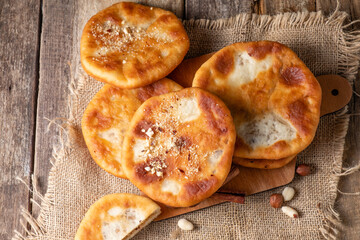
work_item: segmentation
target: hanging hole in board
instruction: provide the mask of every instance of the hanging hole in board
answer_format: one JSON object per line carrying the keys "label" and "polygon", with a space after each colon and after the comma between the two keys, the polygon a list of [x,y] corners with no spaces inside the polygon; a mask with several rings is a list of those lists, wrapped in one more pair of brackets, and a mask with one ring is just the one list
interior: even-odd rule
{"label": "hanging hole in board", "polygon": [[333,96],[337,96],[339,93],[340,92],[336,89],[333,89],[331,92],[331,93]]}

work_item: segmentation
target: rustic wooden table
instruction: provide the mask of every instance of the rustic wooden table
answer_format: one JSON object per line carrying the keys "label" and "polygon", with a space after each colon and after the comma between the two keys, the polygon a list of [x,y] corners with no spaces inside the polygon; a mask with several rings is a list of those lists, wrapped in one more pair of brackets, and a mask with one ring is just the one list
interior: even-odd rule
{"label": "rustic wooden table", "polygon": [[[39,190],[42,194],[46,193],[48,172],[51,167],[50,159],[55,138],[58,133],[55,128],[47,129],[48,120],[57,117],[67,117],[68,110],[66,102],[69,91],[70,73],[67,65],[71,54],[72,37],[74,16],[77,8],[81,8],[81,1],[29,0],[0,0],[0,7],[0,113],[0,217],[0,239],[10,239],[15,228],[24,233],[20,225],[20,210],[21,206],[37,215],[38,208],[30,200],[33,196],[26,186],[19,181],[17,177],[23,179],[27,184],[32,185],[31,175],[36,176]],[[184,19],[199,18],[213,19],[230,17],[242,12],[273,15],[281,12],[310,11],[322,11],[327,15],[336,8],[336,0],[170,0],[142,0],[143,4],[158,6],[172,11],[179,17]],[[340,213],[345,226],[343,239],[359,239],[360,229],[360,196],[343,196],[339,195],[336,208]],[[360,134],[356,134],[360,127],[359,116],[352,116],[346,141],[344,160],[344,166],[351,166],[360,161]],[[360,0],[340,0],[341,5],[340,10],[347,12],[350,20],[360,19]],[[359,191],[360,174],[356,173],[341,179],[339,189],[345,192]],[[350,112],[359,113],[360,105],[360,98],[354,96],[350,104]],[[360,83],[356,80],[355,91],[360,92]],[[360,24],[353,26],[360,28]]]}

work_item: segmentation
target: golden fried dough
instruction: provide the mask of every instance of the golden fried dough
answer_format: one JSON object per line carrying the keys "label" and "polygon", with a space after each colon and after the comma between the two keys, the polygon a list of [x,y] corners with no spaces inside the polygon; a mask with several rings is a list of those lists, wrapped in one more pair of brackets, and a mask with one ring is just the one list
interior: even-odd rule
{"label": "golden fried dough", "polygon": [[279,159],[250,159],[235,157],[233,158],[233,162],[236,164],[246,167],[252,168],[267,169],[271,169],[280,168],[286,165],[293,160],[296,156],[297,155],[293,156],[290,156],[285,158]]}
{"label": "golden fried dough", "polygon": [[123,139],[125,133],[129,126],[132,116],[144,101],[151,97],[182,89],[180,85],[166,78],[144,87],[133,89],[121,89],[107,84],[96,94],[88,105],[84,113],[82,120],[82,130],[85,141],[92,157],[99,166],[108,172],[118,177],[126,178],[121,167],[121,154]]}
{"label": "golden fried dough", "polygon": [[195,88],[187,88],[179,91],[151,98],[144,102],[134,115],[124,139],[122,155],[122,166],[127,178],[149,197],[167,205],[177,207],[184,207],[193,205],[212,195],[222,185],[230,170],[236,135],[232,117],[224,103],[217,97],[201,89]]}
{"label": "golden fried dough", "polygon": [[149,198],[132,194],[124,193],[116,194],[107,195],[98,200],[90,207],[82,221],[75,236],[75,240],[98,240],[129,239],[131,238],[160,214],[160,207]]}
{"label": "golden fried dough", "polygon": [[91,76],[100,81],[122,88],[134,88],[144,86],[154,82],[166,76],[181,62],[189,48],[189,40],[186,32],[181,22],[173,13],[161,9],[128,2],[122,2],[116,4],[101,11],[92,17],[86,25],[83,31],[80,48],[81,62],[84,69]]}
{"label": "golden fried dough", "polygon": [[207,90],[221,98],[230,109],[235,123],[237,135],[234,156],[251,159],[278,159],[297,154],[308,146],[313,139],[317,128],[320,116],[321,88],[315,77],[294,52],[287,47],[279,43],[266,41],[252,42],[236,43],[226,47],[216,53],[199,68],[194,77],[193,87],[199,87]]}

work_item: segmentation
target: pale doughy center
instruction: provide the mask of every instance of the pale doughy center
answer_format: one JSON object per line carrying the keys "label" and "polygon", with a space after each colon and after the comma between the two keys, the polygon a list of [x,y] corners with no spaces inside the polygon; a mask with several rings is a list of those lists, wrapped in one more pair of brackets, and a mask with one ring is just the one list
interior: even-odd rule
{"label": "pale doughy center", "polygon": [[249,146],[253,148],[262,147],[267,147],[272,145],[277,142],[282,140],[289,141],[293,140],[296,136],[296,129],[287,121],[280,116],[276,114],[272,113],[268,113],[258,118],[254,119],[250,122],[245,123],[237,127],[237,133]]}
{"label": "pale doughy center", "polygon": [[149,143],[147,140],[137,139],[133,147],[134,158],[133,158],[135,163],[142,162],[146,159],[146,152],[147,152],[149,147]]}
{"label": "pale doughy center", "polygon": [[[107,130],[102,132],[100,132],[98,133],[98,137],[103,139],[111,143],[112,144],[110,145],[115,147],[117,145],[121,146],[123,139],[118,129],[114,128],[111,128]],[[121,151],[113,149],[112,152],[114,159],[120,163],[121,161]]]}
{"label": "pale doughy center", "polygon": [[212,172],[212,174],[215,174],[217,169],[215,168],[218,166],[219,162],[222,158],[223,152],[223,150],[219,149],[211,153],[207,158],[207,160],[209,164],[210,168]]}
{"label": "pale doughy center", "polygon": [[119,215],[123,212],[123,209],[119,207],[114,207],[110,209],[109,208],[108,213],[109,215],[115,217]]}
{"label": "pale doughy center", "polygon": [[111,128],[107,130],[102,132],[99,132],[98,135],[100,138],[104,139],[109,142],[113,144],[120,144],[120,139],[121,139],[119,131],[115,128]]}
{"label": "pale doughy center", "polygon": [[209,159],[207,159],[211,166],[213,166],[217,165],[223,154],[223,150],[217,150],[212,153],[211,154],[208,158]]}
{"label": "pale doughy center", "polygon": [[174,194],[172,195],[176,195],[180,192],[181,188],[181,185],[174,180],[166,179],[162,182],[161,189],[164,192],[168,192]]}
{"label": "pale doughy center", "polygon": [[243,52],[239,52],[234,58],[234,69],[232,73],[228,77],[228,84],[233,87],[238,87],[241,85],[248,83],[252,81],[256,78],[259,73],[265,71],[271,67],[273,63],[272,55],[267,55],[264,59],[260,60],[255,59],[248,55],[246,51]]}
{"label": "pale doughy center", "polygon": [[178,101],[178,106],[177,104],[179,116],[178,114],[179,121],[183,123],[195,120],[200,116],[201,112],[198,106],[197,100],[194,98],[183,98]]}
{"label": "pale doughy center", "polygon": [[102,224],[102,230],[103,239],[106,240],[122,239],[137,227],[141,224],[141,222],[145,220],[145,217],[143,212],[137,209],[130,208],[126,209],[123,209],[119,207],[114,207],[108,210],[108,214],[112,217],[117,218],[112,221],[104,221]]}

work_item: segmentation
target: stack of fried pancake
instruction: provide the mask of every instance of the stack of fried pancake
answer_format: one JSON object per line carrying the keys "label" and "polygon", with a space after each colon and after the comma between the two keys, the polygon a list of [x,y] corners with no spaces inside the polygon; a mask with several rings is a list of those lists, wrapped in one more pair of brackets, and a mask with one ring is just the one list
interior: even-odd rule
{"label": "stack of fried pancake", "polygon": [[285,165],[312,142],[319,121],[321,93],[320,86],[311,72],[297,56],[287,47],[279,43],[266,41],[259,42],[237,43],[226,47],[217,52],[198,69],[193,80],[191,88],[185,88],[165,77],[181,63],[189,48],[189,39],[183,26],[173,13],[160,9],[124,2],[113,5],[93,16],[85,26],[81,41],[81,60],[84,70],[95,79],[106,83],[90,102],[84,113],[82,121],[82,129],[85,141],[95,162],[106,171],[118,177],[127,178],[150,198],[170,206],[179,207],[191,206],[207,198],[219,189],[229,172],[232,162],[248,167],[259,168],[277,168]]}
{"label": "stack of fried pancake", "polygon": [[213,194],[224,182],[230,170],[235,141],[235,129],[230,112],[225,105],[219,98],[208,92],[197,88],[187,88],[182,90],[154,97],[144,102],[134,115],[123,143],[122,166],[129,180],[148,196],[169,206],[181,207],[194,205]]}
{"label": "stack of fried pancake", "polygon": [[309,145],[313,139],[316,131],[320,116],[321,88],[315,77],[291,49],[279,43],[267,41],[236,43],[222,49],[216,53],[199,68],[194,77],[192,86],[205,89],[221,98],[229,108],[233,116],[237,134],[234,155],[234,163],[247,167],[258,168],[278,168],[284,166]]}

